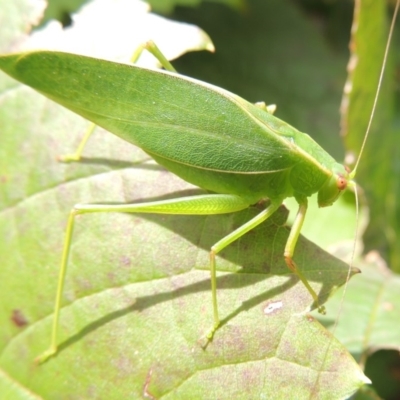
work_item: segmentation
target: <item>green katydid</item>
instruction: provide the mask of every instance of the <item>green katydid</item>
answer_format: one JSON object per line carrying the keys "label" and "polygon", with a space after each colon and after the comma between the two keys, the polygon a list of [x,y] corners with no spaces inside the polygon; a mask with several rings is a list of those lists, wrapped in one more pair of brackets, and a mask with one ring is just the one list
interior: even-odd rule
{"label": "green katydid", "polygon": [[[1,69],[66,107],[143,149],[159,163],[180,177],[215,194],[157,202],[114,206],[106,205],[76,205],[71,212],[67,229],[55,309],[52,337],[49,350],[40,357],[42,361],[57,352],[57,335],[60,305],[75,215],[94,212],[126,212],[176,214],[216,214],[240,211],[265,198],[269,198],[271,204],[256,217],[215,244],[210,251],[211,282],[214,313],[214,323],[208,335],[210,340],[220,323],[217,300],[215,255],[231,243],[270,217],[287,197],[295,197],[300,207],[286,245],[284,256],[287,264],[307,288],[321,313],[325,308],[319,304],[318,295],[298,269],[292,258],[307,210],[307,197],[317,192],[320,207],[331,205],[345,188],[354,185],[355,169],[350,173],[308,136],[273,116],[271,110],[261,105],[254,105],[222,89],[170,72],[154,71],[57,52],[33,52],[20,55],[3,56],[0,60]],[[99,81],[96,91],[98,96],[109,98],[109,90],[118,86],[120,97],[133,103],[126,109],[113,99],[99,107],[81,89],[85,87],[85,71],[102,76],[106,69],[107,77]],[[62,86],[62,79],[76,84],[74,91],[65,96],[55,83]],[[172,70],[172,66],[154,49],[166,69]],[[153,124],[154,128],[151,132],[141,129],[144,122]],[[154,89],[148,94],[146,84],[150,78]],[[105,110],[115,118],[112,122],[104,118]],[[135,104],[147,105],[147,115]],[[132,81],[118,80],[118,76],[129,76]],[[230,157],[219,157],[222,152]],[[32,77],[32,69],[36,75]]]}

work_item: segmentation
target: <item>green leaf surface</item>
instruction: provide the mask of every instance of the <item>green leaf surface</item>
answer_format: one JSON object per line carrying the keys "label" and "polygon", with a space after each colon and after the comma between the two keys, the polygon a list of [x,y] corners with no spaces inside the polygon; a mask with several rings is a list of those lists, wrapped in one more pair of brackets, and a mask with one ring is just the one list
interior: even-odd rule
{"label": "green leaf surface", "polygon": [[[87,122],[1,74],[0,102],[0,201],[0,250],[2,257],[0,292],[4,298],[0,310],[0,361],[3,393],[16,385],[33,394],[45,398],[174,398],[311,398],[346,398],[367,380],[345,349],[313,318],[305,313],[312,304],[308,291],[287,271],[282,255],[289,229],[284,225],[288,214],[283,208],[270,220],[222,252],[218,260],[218,296],[223,323],[212,343],[203,349],[204,336],[212,323],[212,314],[208,254],[211,245],[257,213],[257,206],[238,214],[211,217],[114,215],[84,215],[77,221],[61,314],[60,353],[42,365],[34,365],[32,360],[48,346],[58,270],[67,215],[76,202],[128,202],[170,197],[199,191],[160,168],[140,150],[99,129],[91,140],[82,163],[60,164],[55,158],[75,148]],[[298,245],[295,258],[324,300],[345,281],[348,267],[303,238]]]}
{"label": "green leaf surface", "polygon": [[[398,322],[400,318],[399,306],[400,302],[400,277],[389,270],[377,253],[371,253],[366,260],[356,264],[363,271],[358,280],[353,281],[346,290],[345,299],[342,305],[343,291],[339,290],[328,304],[328,315],[336,315],[341,308],[341,316],[334,333],[339,339],[351,352],[360,363],[364,365],[369,354],[379,349],[398,349],[400,345],[400,330]],[[328,317],[320,317],[323,324],[329,326],[333,326],[335,321]]]}
{"label": "green leaf surface", "polygon": [[0,392],[2,400],[37,400],[41,398],[35,395],[14,379],[10,376],[8,376],[6,372],[2,370],[0,373]]}

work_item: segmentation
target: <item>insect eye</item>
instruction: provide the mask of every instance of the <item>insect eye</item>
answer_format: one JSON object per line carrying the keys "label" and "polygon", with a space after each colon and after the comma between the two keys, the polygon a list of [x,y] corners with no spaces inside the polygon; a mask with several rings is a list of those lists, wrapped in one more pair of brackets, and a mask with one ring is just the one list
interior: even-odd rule
{"label": "insect eye", "polygon": [[339,176],[337,179],[337,187],[339,190],[343,190],[346,189],[347,185],[347,181],[343,176]]}

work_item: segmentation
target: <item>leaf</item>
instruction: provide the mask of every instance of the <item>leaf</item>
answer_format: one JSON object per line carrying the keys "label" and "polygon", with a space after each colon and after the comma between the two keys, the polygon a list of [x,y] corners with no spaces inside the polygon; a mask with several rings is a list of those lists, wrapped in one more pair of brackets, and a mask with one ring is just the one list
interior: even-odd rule
{"label": "leaf", "polygon": [[[400,277],[389,270],[378,254],[374,252],[369,254],[366,259],[356,264],[362,271],[361,276],[348,287],[341,311],[341,317],[334,333],[359,362],[364,365],[369,354],[380,349],[398,349],[400,345],[400,331],[398,326],[400,297]],[[328,315],[336,315],[340,307],[343,294],[340,289],[328,304]],[[327,326],[335,324],[331,318],[322,317],[322,322]]]}
{"label": "leaf", "polygon": [[[346,350],[317,322],[305,313],[312,303],[308,292],[287,270],[282,255],[288,232],[285,222],[287,215],[283,208],[270,220],[222,252],[218,260],[218,296],[223,324],[205,350],[200,343],[212,322],[208,253],[212,244],[259,211],[257,206],[238,214],[208,217],[116,215],[85,215],[77,221],[63,301],[58,355],[37,367],[31,361],[48,346],[51,318],[64,231],[68,212],[76,202],[127,202],[179,195],[197,190],[154,164],[142,151],[101,130],[91,140],[82,163],[60,164],[55,157],[76,147],[86,122],[27,88],[2,76],[4,84],[0,97],[1,154],[0,161],[1,188],[0,241],[2,264],[0,271],[0,291],[4,299],[0,313],[1,337],[0,367],[7,376],[6,387],[16,384],[43,398],[81,397],[118,399],[128,397],[209,398],[250,398],[262,395],[268,398],[308,397],[344,398],[353,392],[367,380]],[[347,266],[303,238],[299,242],[295,257],[324,299],[346,279]]]}

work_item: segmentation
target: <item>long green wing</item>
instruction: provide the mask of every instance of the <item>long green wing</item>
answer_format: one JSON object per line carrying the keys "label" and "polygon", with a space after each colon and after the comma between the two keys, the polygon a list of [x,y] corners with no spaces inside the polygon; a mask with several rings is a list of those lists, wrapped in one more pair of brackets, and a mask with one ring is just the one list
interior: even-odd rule
{"label": "long green wing", "polygon": [[[183,164],[216,171],[243,173],[262,173],[291,168],[297,162],[299,157],[289,139],[274,132],[252,115],[251,108],[257,108],[238,97],[213,86],[177,75],[59,52],[34,52],[0,57],[0,68],[16,79],[30,86],[55,101],[154,155]],[[295,129],[281,122],[286,130]]]}

